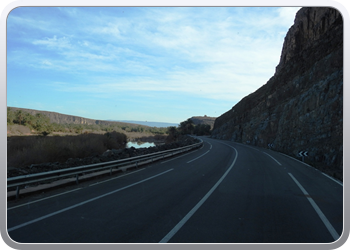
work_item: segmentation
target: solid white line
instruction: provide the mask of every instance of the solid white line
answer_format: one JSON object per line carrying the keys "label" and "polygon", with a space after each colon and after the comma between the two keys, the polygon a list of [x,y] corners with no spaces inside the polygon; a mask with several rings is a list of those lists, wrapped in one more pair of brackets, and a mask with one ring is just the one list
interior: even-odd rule
{"label": "solid white line", "polygon": [[200,158],[209,152],[210,150],[207,151],[207,152],[201,155],[200,156],[189,161],[186,163],[189,163],[196,160]]}
{"label": "solid white line", "polygon": [[[215,190],[220,184],[227,175],[234,165],[238,156],[238,152],[237,151],[234,147],[230,146],[231,147],[235,150],[236,154],[235,158],[230,167],[218,181],[209,191],[190,211],[171,231],[158,243],[167,243],[181,228],[191,217],[201,206],[209,197]],[[230,145],[224,144],[228,146]]]}
{"label": "solid white line", "polygon": [[322,174],[335,182],[342,186],[344,186],[342,185],[344,184],[339,181],[326,174],[322,172]]}
{"label": "solid white line", "polygon": [[133,174],[140,171],[145,170],[143,169],[139,169],[141,170],[137,170],[127,174],[125,174],[112,178],[102,181],[91,184],[88,186],[92,186],[107,182],[113,180],[123,177],[128,175]]}
{"label": "solid white line", "polygon": [[291,173],[288,173],[304,194],[311,204],[320,218],[323,222],[328,230],[332,236],[334,240],[340,239],[338,238],[340,237],[339,235],[331,224],[323,213],[314,201],[303,187],[296,179]]}
{"label": "solid white line", "polygon": [[[313,167],[306,163],[301,161],[286,154],[282,153],[279,153],[290,158],[294,160],[307,166],[311,168],[313,168]],[[313,169],[318,170],[316,168]]]}
{"label": "solid white line", "polygon": [[265,152],[262,153],[264,153],[270,157],[274,160],[280,165],[283,165],[279,162],[273,157],[269,154]]}
{"label": "solid white line", "polygon": [[83,188],[78,188],[73,190],[72,190],[62,193],[48,197],[33,201],[25,203],[25,204],[20,205],[9,208],[6,209],[9,210],[24,206],[25,206],[38,202],[48,199],[59,196],[65,194],[70,193],[81,189]]}
{"label": "solid white line", "polygon": [[13,227],[8,229],[8,232],[15,230],[42,220],[53,216],[72,209],[83,205],[99,199],[115,193],[123,190],[136,185],[152,179],[159,176],[164,174],[173,170],[174,169],[170,169],[161,173],[150,177],[140,181],[132,184],[113,191],[96,197],[85,201],[74,205],[57,211],[44,216],[38,218],[19,225]]}
{"label": "solid white line", "polygon": [[212,148],[212,144],[208,142],[206,142],[210,144],[210,149],[209,150],[213,149]]}
{"label": "solid white line", "polygon": [[173,158],[169,160],[164,161],[159,164],[161,164],[174,160],[187,155],[191,153],[193,153],[197,151],[198,151],[198,149],[194,151],[192,151],[190,152],[177,157]]}

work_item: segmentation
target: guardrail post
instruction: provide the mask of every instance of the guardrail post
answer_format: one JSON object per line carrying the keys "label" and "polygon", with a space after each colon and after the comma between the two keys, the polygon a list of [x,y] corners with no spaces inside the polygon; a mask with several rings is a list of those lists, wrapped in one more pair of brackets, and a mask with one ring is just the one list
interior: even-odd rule
{"label": "guardrail post", "polygon": [[77,173],[76,178],[76,184],[79,184],[79,175]]}
{"label": "guardrail post", "polygon": [[110,175],[112,175],[112,168],[110,168]]}
{"label": "guardrail post", "polygon": [[136,160],[136,168],[138,168],[138,162]]}
{"label": "guardrail post", "polygon": [[17,186],[16,191],[16,200],[19,198],[20,186]]}

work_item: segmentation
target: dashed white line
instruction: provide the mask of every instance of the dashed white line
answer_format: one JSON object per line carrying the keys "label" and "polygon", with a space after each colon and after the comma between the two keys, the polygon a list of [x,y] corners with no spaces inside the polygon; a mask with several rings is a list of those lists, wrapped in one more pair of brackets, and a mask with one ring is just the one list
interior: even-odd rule
{"label": "dashed white line", "polygon": [[169,160],[164,161],[159,164],[161,164],[174,160],[187,155],[195,152],[199,150],[198,149],[193,151],[192,151],[188,153],[182,155],[171,159]]}
{"label": "dashed white line", "polygon": [[232,163],[228,169],[224,174],[218,181],[209,191],[190,211],[171,231],[158,243],[167,243],[181,228],[191,217],[203,204],[215,190],[220,184],[230,171],[233,167],[236,161],[238,156],[238,152],[235,148],[231,146],[226,144],[226,145],[231,147],[235,150],[236,154],[234,161]]}
{"label": "dashed white line", "polygon": [[325,225],[328,230],[332,236],[334,240],[338,240],[340,236],[339,235],[336,231],[332,225],[320,209],[308,193],[303,187],[296,179],[291,173],[288,173],[290,176],[301,190],[310,203],[317,213],[322,221]]}
{"label": "dashed white line", "polygon": [[53,216],[72,209],[91,202],[107,196],[123,190],[128,188],[139,184],[157,177],[173,170],[174,169],[170,169],[168,170],[163,172],[145,179],[129,185],[118,189],[107,193],[96,197],[74,205],[57,211],[38,218],[19,225],[9,228],[8,231],[9,232],[23,227],[34,223]]}
{"label": "dashed white line", "polygon": [[49,197],[44,198],[30,202],[28,202],[24,204],[16,206],[9,208],[6,209],[9,210],[24,206],[25,206],[38,202],[49,199],[55,197],[69,193],[82,189],[83,188],[78,188],[73,190],[72,190],[62,193],[55,195],[53,195]]}
{"label": "dashed white line", "polygon": [[262,153],[264,153],[270,157],[275,161],[281,166],[282,164],[269,154],[265,152]]}
{"label": "dashed white line", "polygon": [[195,158],[187,162],[188,163],[192,162],[200,158],[209,152],[211,151],[209,149],[208,151],[198,157]]}
{"label": "dashed white line", "polygon": [[291,159],[292,159],[309,167],[310,168],[311,168],[322,173],[322,174],[335,182],[340,185],[343,186],[343,185],[344,184],[339,181],[324,173],[313,167],[308,164],[301,161],[290,156],[286,154],[280,153],[281,154],[290,158]]}
{"label": "dashed white line", "polygon": [[107,182],[113,180],[123,177],[128,175],[133,174],[140,171],[145,170],[143,169],[139,169],[141,170],[137,170],[127,174],[125,174],[112,178],[102,181],[91,184],[88,186],[92,186]]}

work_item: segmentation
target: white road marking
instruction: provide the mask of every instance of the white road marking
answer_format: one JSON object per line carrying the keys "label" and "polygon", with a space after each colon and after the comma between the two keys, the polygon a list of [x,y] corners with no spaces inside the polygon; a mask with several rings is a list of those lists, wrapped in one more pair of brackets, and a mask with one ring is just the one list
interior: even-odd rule
{"label": "white road marking", "polygon": [[262,153],[264,153],[270,157],[275,161],[281,166],[282,164],[269,154],[265,152]]}
{"label": "white road marking", "polygon": [[339,181],[326,174],[322,172],[322,174],[335,182],[342,186],[344,186],[342,185],[344,184]]}
{"label": "white road marking", "polygon": [[57,211],[38,218],[19,225],[13,227],[8,229],[8,232],[15,230],[34,223],[53,216],[72,209],[83,205],[99,199],[118,192],[128,188],[144,182],[164,174],[173,170],[174,169],[170,169],[168,170],[163,172],[145,179],[132,184],[121,188],[93,198],[68,207]]}
{"label": "white road marking", "polygon": [[251,146],[249,146],[245,144],[239,144],[239,145],[250,148],[251,149],[261,152],[262,152],[262,151]]}
{"label": "white road marking", "polygon": [[140,171],[145,170],[143,169],[139,169],[141,170],[137,170],[130,173],[125,174],[112,178],[110,178],[106,180],[94,183],[89,185],[90,186],[92,186],[107,182],[113,180],[123,177],[128,175],[133,174]]}
{"label": "white road marking", "polygon": [[72,190],[62,193],[48,197],[33,201],[25,203],[25,204],[20,205],[9,208],[6,209],[9,210],[24,206],[25,206],[38,202],[48,199],[59,196],[65,194],[70,193],[81,189],[83,188],[78,188],[73,190]]}
{"label": "white road marking", "polygon": [[288,173],[304,194],[309,201],[316,212],[319,216],[322,221],[325,225],[328,230],[332,236],[334,240],[338,240],[340,236],[339,235],[326,217],[308,193],[303,187],[296,179],[291,173]]}
{"label": "white road marking", "polygon": [[192,151],[190,152],[177,157],[173,158],[169,160],[164,161],[159,164],[161,164],[174,160],[187,155],[195,152],[199,150],[198,149],[194,151]]}
{"label": "white road marking", "polygon": [[339,181],[335,179],[324,173],[313,167],[308,164],[301,161],[288,155],[281,153],[279,153],[290,158],[309,167],[320,172],[325,176],[329,178],[337,183],[342,186],[344,186],[342,185],[344,184]]}
{"label": "white road marking", "polygon": [[181,228],[191,217],[203,204],[215,190],[220,184],[227,175],[234,165],[238,156],[238,154],[237,150],[233,147],[229,145],[225,144],[226,145],[231,147],[235,150],[236,154],[235,158],[230,167],[218,181],[209,191],[190,211],[171,231],[158,243],[167,243]]}
{"label": "white road marking", "polygon": [[288,155],[283,153],[279,153],[290,158],[296,161],[298,161],[298,162],[303,164],[311,168],[313,168],[313,167],[304,162],[303,162]]}
{"label": "white road marking", "polygon": [[192,162],[200,158],[209,152],[211,150],[208,150],[208,151],[198,157],[195,158],[187,162],[188,163]]}

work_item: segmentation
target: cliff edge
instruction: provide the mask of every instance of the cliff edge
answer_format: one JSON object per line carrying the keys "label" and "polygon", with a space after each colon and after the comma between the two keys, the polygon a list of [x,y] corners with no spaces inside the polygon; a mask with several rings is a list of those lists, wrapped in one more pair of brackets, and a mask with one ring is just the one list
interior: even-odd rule
{"label": "cliff edge", "polygon": [[263,86],[253,93],[245,97],[231,109],[216,119],[212,133],[212,137],[265,147],[296,157],[299,151],[307,151],[309,156],[305,157],[305,162],[337,178],[342,180],[343,160],[343,20],[337,9],[320,7],[301,8],[296,15],[294,24],[289,30],[284,41],[280,61],[272,78]]}

